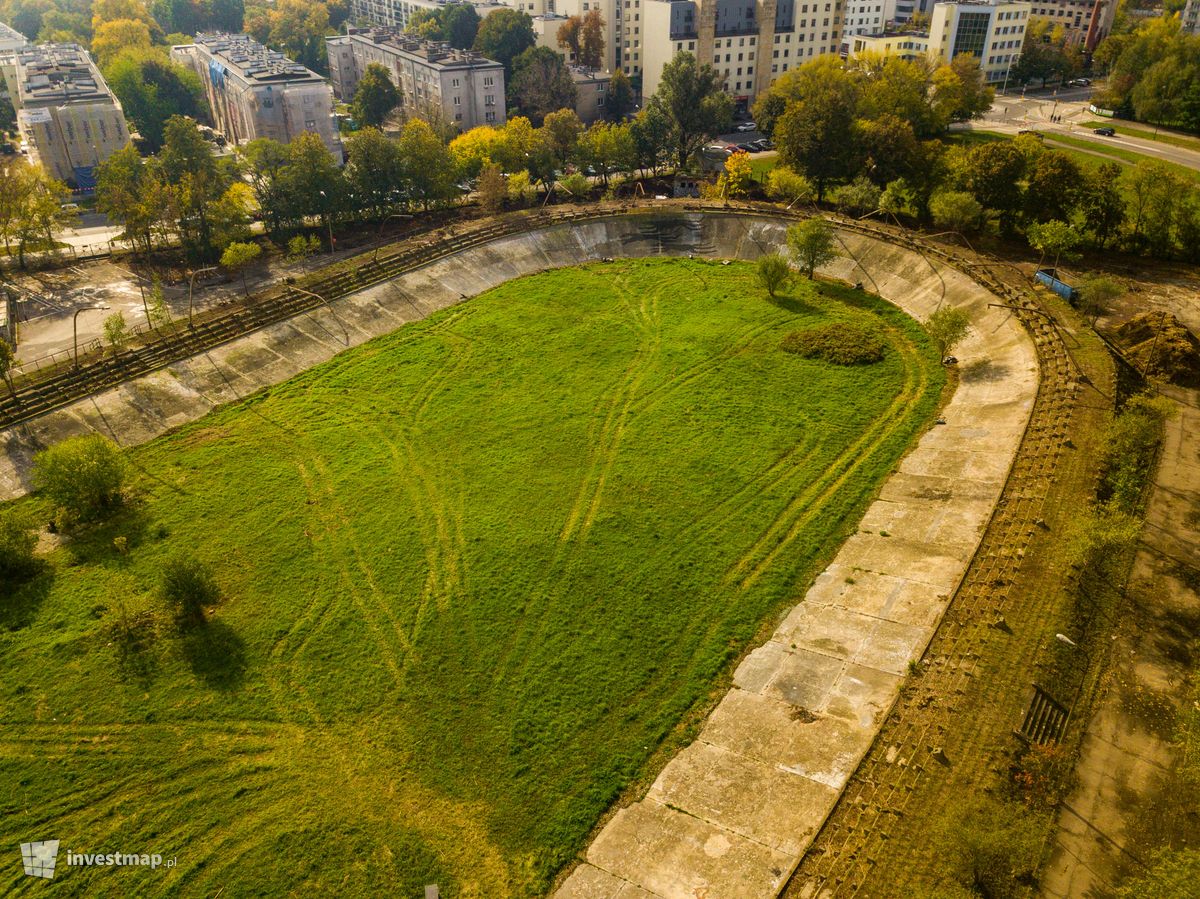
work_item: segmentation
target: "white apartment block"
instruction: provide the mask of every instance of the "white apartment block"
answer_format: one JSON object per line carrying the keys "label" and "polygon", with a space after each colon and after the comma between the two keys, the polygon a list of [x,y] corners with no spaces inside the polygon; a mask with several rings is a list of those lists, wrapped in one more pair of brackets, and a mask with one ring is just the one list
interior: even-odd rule
{"label": "white apartment block", "polygon": [[[889,24],[897,19],[897,0],[846,0],[843,27],[843,47],[851,36],[862,34],[881,34]],[[908,12],[911,16],[911,7]]]}
{"label": "white apartment block", "polygon": [[417,39],[396,28],[349,28],[347,34],[326,38],[328,60],[334,92],[339,99],[350,101],[368,64],[377,63],[384,67],[401,93],[403,107],[411,114],[426,117],[436,112],[463,131],[482,125],[500,125],[506,121],[504,68],[499,62],[487,59],[477,52],[452,49],[448,44]]}
{"label": "white apartment block", "polygon": [[759,0],[752,4],[747,0],[645,0],[647,32],[651,35],[645,46],[643,96],[650,96],[658,87],[664,66],[679,52],[692,52],[701,63],[709,63],[725,77],[725,86],[740,110],[747,110],[755,98],[779,76],[820,55],[838,52],[841,41],[844,0]]}
{"label": "white apartment block", "polygon": [[1196,35],[1200,35],[1200,0],[1188,0],[1181,14],[1181,28],[1186,33]]}
{"label": "white apartment block", "polygon": [[1035,18],[1045,19],[1053,26],[1061,26],[1066,34],[1068,41],[1072,43],[1081,43],[1090,51],[1110,32],[1116,12],[1117,0],[1102,0],[1098,3],[1093,0],[1031,0],[1033,8],[1031,14]]}
{"label": "white apartment block", "polygon": [[233,144],[243,144],[259,138],[269,138],[287,144],[304,132],[317,133],[339,164],[343,161],[343,147],[334,114],[332,90],[322,77],[280,53],[267,48],[245,35],[201,33],[194,44],[174,46],[171,51],[171,58],[194,70],[201,80],[216,128]]}
{"label": "white apartment block", "polygon": [[17,124],[32,162],[42,165],[53,177],[89,191],[95,184],[94,168],[129,143],[130,136],[120,103],[113,95],[90,56],[77,44],[46,44],[16,49],[12,99],[17,112]]}
{"label": "white apartment block", "polygon": [[[419,10],[437,10],[449,5],[445,0],[351,0],[351,20],[360,25],[373,25],[403,29],[407,28],[412,15]],[[481,19],[493,12],[507,7],[491,0],[483,0],[483,2],[470,2]],[[531,0],[523,0],[523,6],[532,6]],[[508,6],[523,8],[518,3],[514,2]],[[545,5],[545,0],[536,0],[536,2]]]}
{"label": "white apartment block", "polygon": [[929,30],[852,36],[847,42],[850,58],[866,52],[884,55],[897,55],[907,59],[927,58],[932,62],[946,62],[964,54],[971,54],[978,59],[986,81],[992,83],[1003,81],[1016,63],[1023,45],[1032,6],[1030,2],[974,2],[970,0],[936,3],[931,13]]}

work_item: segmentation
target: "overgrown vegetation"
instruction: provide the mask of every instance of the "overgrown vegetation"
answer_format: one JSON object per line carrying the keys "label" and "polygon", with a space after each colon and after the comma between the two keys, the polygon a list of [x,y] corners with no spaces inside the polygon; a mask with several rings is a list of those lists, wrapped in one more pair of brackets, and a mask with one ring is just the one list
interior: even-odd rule
{"label": "overgrown vegetation", "polygon": [[1040,862],[1042,834],[1037,820],[1018,805],[984,797],[966,801],[946,810],[936,839],[943,850],[948,870],[959,885],[987,899],[1015,899],[1025,895]]}
{"label": "overgrown vegetation", "polygon": [[[36,733],[36,749],[14,737],[0,745],[0,796],[38,795],[40,803],[11,802],[0,816],[0,838],[20,843],[52,806],[56,837],[80,845],[179,846],[179,869],[161,875],[206,894],[416,895],[433,882],[447,895],[539,895],[616,796],[677,740],[676,723],[703,704],[743,652],[819,570],[936,407],[944,372],[918,324],[882,302],[837,284],[800,282],[766,303],[752,265],[664,259],[626,260],[526,277],[372,342],[132,451],[138,501],[119,508],[108,522],[76,532],[12,598],[23,611],[0,656],[0,713],[10,733]],[[778,352],[783,334],[835,320],[874,326],[889,343],[884,360],[867,368],[843,368]],[[168,634],[159,591],[165,563],[183,551],[217,574],[223,597],[200,626]],[[36,495],[16,505],[44,519],[50,499]]]}
{"label": "overgrown vegetation", "polygon": [[96,520],[112,512],[121,502],[127,474],[127,466],[119,448],[108,439],[97,434],[66,439],[38,454],[34,459],[33,480],[37,489],[54,503],[65,517],[66,522]]}
{"label": "overgrown vegetation", "polygon": [[835,322],[789,333],[782,339],[781,348],[787,352],[834,364],[847,366],[872,364],[883,359],[886,351],[886,343],[878,331],[872,327],[850,322]]}

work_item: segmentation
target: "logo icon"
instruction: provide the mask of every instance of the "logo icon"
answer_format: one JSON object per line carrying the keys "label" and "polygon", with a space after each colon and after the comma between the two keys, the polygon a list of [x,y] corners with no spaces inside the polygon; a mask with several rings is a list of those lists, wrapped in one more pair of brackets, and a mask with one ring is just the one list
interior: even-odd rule
{"label": "logo icon", "polygon": [[21,849],[25,875],[53,879],[60,841],[56,840],[26,843],[21,843]]}

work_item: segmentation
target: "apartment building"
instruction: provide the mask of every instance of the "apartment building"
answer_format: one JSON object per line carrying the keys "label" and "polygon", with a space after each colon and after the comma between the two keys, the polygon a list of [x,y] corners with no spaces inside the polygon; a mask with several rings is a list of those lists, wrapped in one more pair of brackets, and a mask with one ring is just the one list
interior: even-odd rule
{"label": "apartment building", "polygon": [[[406,29],[413,14],[420,10],[431,10],[435,11],[449,4],[445,0],[351,0],[351,21],[363,25],[373,25],[392,28]],[[453,0],[453,2],[470,2],[481,19],[500,8],[532,6],[531,0],[523,0],[519,6],[517,2],[507,5],[489,0],[474,2],[467,0]],[[543,6],[541,12],[545,12],[546,0],[535,0]]]}
{"label": "apartment building", "polygon": [[1003,81],[1017,61],[1024,41],[1032,6],[1030,2],[982,2],[978,0],[958,0],[954,2],[936,3],[931,11],[929,30],[911,30],[871,35],[856,35],[848,39],[848,53],[851,58],[865,52],[914,59],[923,56],[933,62],[949,61],[960,55],[971,54],[978,59],[986,81],[992,83]]}
{"label": "apartment building", "polygon": [[664,66],[679,52],[690,52],[725,76],[725,85],[740,110],[747,110],[755,98],[779,76],[820,55],[839,51],[845,0],[758,0],[752,4],[744,0],[645,0],[647,34],[651,36],[644,47],[643,96],[649,96],[658,88]]}
{"label": "apartment building", "polygon": [[375,62],[385,67],[401,94],[403,107],[411,114],[427,117],[436,113],[463,131],[482,125],[499,125],[506,121],[504,68],[499,62],[487,59],[477,52],[457,50],[444,43],[421,40],[403,33],[399,28],[350,28],[346,34],[326,38],[327,52],[334,93],[340,99],[350,101],[367,66]]}
{"label": "apartment building", "polygon": [[1087,50],[1092,50],[1110,32],[1116,12],[1117,0],[1031,0],[1033,7],[1031,17],[1047,20],[1053,27],[1062,27],[1070,43],[1082,43]]}
{"label": "apartment building", "polygon": [[343,148],[333,109],[333,92],[323,78],[280,53],[269,49],[244,34],[201,33],[193,44],[174,46],[171,51],[171,58],[189,67],[199,76],[217,129],[233,144],[243,144],[258,138],[270,138],[287,144],[306,131],[318,134],[339,163],[343,160]]}
{"label": "apartment building", "polygon": [[602,120],[606,113],[606,103],[611,74],[607,72],[597,72],[572,66],[571,75],[576,88],[576,99],[575,110],[581,121],[586,125]]}
{"label": "apartment building", "polygon": [[1200,0],[1188,0],[1181,14],[1181,28],[1186,33],[1196,35],[1200,35]]}
{"label": "apartment building", "polygon": [[54,177],[84,191],[95,187],[94,168],[129,143],[130,136],[121,105],[112,93],[89,55],[77,44],[44,44],[15,50],[12,99],[17,112],[17,125],[32,162],[40,164]]}

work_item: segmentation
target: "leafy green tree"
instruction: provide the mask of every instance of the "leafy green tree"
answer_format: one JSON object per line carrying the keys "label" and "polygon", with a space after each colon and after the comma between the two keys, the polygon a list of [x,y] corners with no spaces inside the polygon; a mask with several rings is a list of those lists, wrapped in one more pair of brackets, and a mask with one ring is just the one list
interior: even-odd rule
{"label": "leafy green tree", "polygon": [[835,205],[841,210],[853,215],[861,215],[878,210],[882,191],[865,176],[860,176],[848,184],[839,186],[832,192],[831,197]]}
{"label": "leafy green tree", "polygon": [[513,72],[509,87],[510,100],[519,113],[529,118],[534,125],[540,126],[547,115],[558,110],[574,108],[577,97],[577,90],[562,56],[547,47],[532,47],[520,53],[513,62]]}
{"label": "leafy green tree", "polygon": [[526,50],[535,46],[536,40],[532,26],[532,20],[526,13],[513,9],[501,9],[491,13],[481,22],[475,40],[474,49],[480,52],[487,58],[501,63],[505,68],[506,79],[511,79],[514,71],[513,66],[517,57]]}
{"label": "leafy green tree", "polygon": [[889,113],[884,113],[872,119],[859,121],[857,125],[857,138],[865,155],[864,166],[866,176],[877,185],[883,186],[899,178],[918,176],[926,162],[925,156],[910,124],[898,117]]}
{"label": "leafy green tree", "polygon": [[98,210],[106,214],[112,221],[119,222],[124,226],[124,235],[135,248],[150,254],[154,250],[156,235],[162,245],[167,242],[175,225],[171,212],[173,199],[158,160],[144,160],[131,144],[114,153],[97,167],[95,192]]}
{"label": "leafy green tree", "polygon": [[567,52],[569,60],[577,63],[580,59],[582,53],[581,38],[583,20],[581,15],[571,15],[561,24],[556,33],[556,42],[558,46]]}
{"label": "leafy green tree", "polygon": [[836,247],[836,239],[832,227],[822,219],[812,218],[789,227],[787,234],[787,242],[795,260],[811,281],[814,277],[816,268],[834,261],[840,255]]}
{"label": "leafy green tree", "polygon": [[166,182],[171,185],[178,212],[179,233],[184,244],[194,257],[211,259],[213,250],[212,207],[224,194],[232,179],[228,168],[218,164],[211,145],[199,131],[195,121],[181,116],[172,116],[166,121],[163,149],[159,157]]}
{"label": "leafy green tree", "polygon": [[933,221],[939,228],[970,233],[978,229],[984,221],[984,211],[982,206],[969,192],[948,190],[936,193],[930,198],[929,208]]}
{"label": "leafy green tree", "polygon": [[873,57],[858,57],[850,64],[856,64],[862,74],[857,114],[865,121],[870,122],[886,117],[906,124],[910,133],[922,139],[935,137],[944,131],[949,120],[945,106],[934,109],[933,70],[925,60],[906,60],[897,56]]}
{"label": "leafy green tree", "polygon": [[1094,325],[1095,321],[1104,311],[1109,303],[1124,295],[1127,291],[1125,287],[1113,278],[1101,275],[1085,277],[1078,286],[1078,303],[1083,314],[1091,317]]}
{"label": "leafy green tree", "polygon": [[34,552],[37,544],[37,534],[24,511],[10,505],[6,507],[0,507],[0,582],[13,583],[26,576],[33,570],[35,562]]}
{"label": "leafy green tree", "polygon": [[775,126],[775,139],[783,163],[804,173],[816,186],[818,203],[822,200],[830,182],[851,177],[861,166],[860,145],[855,141],[854,108],[846,102],[848,97],[831,92],[823,92],[789,105]]}
{"label": "leafy green tree", "polygon": [[608,89],[605,99],[604,114],[609,121],[618,122],[623,121],[634,106],[634,95],[631,82],[622,70],[618,69],[613,74],[609,82]]}
{"label": "leafy green tree", "polygon": [[262,252],[261,248],[257,243],[249,242],[232,242],[225,247],[219,262],[226,270],[240,274],[244,294],[248,295],[245,273],[246,268],[261,257]]}
{"label": "leafy green tree", "polygon": [[584,130],[583,124],[573,109],[561,109],[546,115],[541,131],[544,141],[552,153],[558,166],[563,167],[574,156],[580,137]]}
{"label": "leafy green tree", "polygon": [[672,128],[669,118],[663,109],[651,106],[643,109],[631,123],[631,131],[634,141],[638,166],[644,170],[649,170],[652,174],[657,175],[669,159],[669,150]]}
{"label": "leafy green tree", "polygon": [[172,612],[179,627],[185,629],[203,625],[206,619],[205,607],[213,605],[220,599],[220,591],[210,568],[190,554],[182,553],[173,557],[164,565],[159,591],[161,599]]}
{"label": "leafy green tree", "polygon": [[106,339],[114,352],[118,352],[127,346],[132,336],[127,322],[123,313],[117,312],[105,318],[103,326]]}
{"label": "leafy green tree", "polygon": [[996,210],[1000,215],[1001,229],[1009,234],[1013,230],[1017,212],[1022,207],[1024,199],[1021,184],[1025,176],[1026,160],[1018,148],[1008,141],[981,144],[968,152],[966,172],[959,172],[959,178],[966,188],[985,209]]}
{"label": "leafy green tree", "polygon": [[[432,206],[445,203],[458,195],[455,179],[456,170],[453,158],[429,125],[422,120],[414,119],[405,124],[399,140],[400,157],[403,162],[404,179],[411,199],[427,210]],[[489,19],[501,12],[490,14]]]}
{"label": "leafy green tree", "polygon": [[991,108],[994,97],[994,88],[987,86],[977,58],[969,54],[960,54],[949,63],[938,67],[933,76],[933,111],[938,121],[957,122],[979,118]]}
{"label": "leafy green tree", "polygon": [[105,78],[120,101],[126,114],[134,124],[150,152],[157,152],[162,148],[166,122],[172,115],[186,116],[197,119],[208,118],[199,79],[194,72],[175,63],[157,50],[127,49],[115,57],[104,69]]}
{"label": "leafy green tree", "polygon": [[799,203],[810,203],[817,197],[815,188],[809,179],[785,166],[776,165],[768,174],[766,188],[768,195],[772,198],[786,203],[790,206]]}
{"label": "leafy green tree", "polygon": [[345,181],[342,171],[320,136],[312,132],[304,132],[288,144],[288,162],[282,174],[285,188],[295,203],[294,207],[300,216],[319,218],[328,233],[334,220],[346,205]]}
{"label": "leafy green tree", "polygon": [[584,166],[592,166],[602,179],[604,187],[608,188],[610,175],[617,172],[628,171],[636,164],[636,147],[630,126],[626,124],[616,124],[596,122],[581,135],[577,150],[577,158]]}
{"label": "leafy green tree", "polygon": [[501,210],[508,196],[508,188],[505,176],[498,165],[488,164],[483,167],[478,178],[476,188],[481,206],[489,213],[495,214]]}
{"label": "leafy green tree", "polygon": [[0,380],[3,380],[8,386],[11,392],[15,395],[15,388],[11,376],[11,372],[15,359],[15,354],[13,348],[4,338],[0,337]]}
{"label": "leafy green tree", "polygon": [[119,448],[108,439],[97,434],[67,439],[34,456],[33,479],[35,487],[72,518],[85,521],[101,517],[120,505],[128,466]]}
{"label": "leafy green tree", "polygon": [[278,0],[269,12],[269,31],[266,43],[278,48],[294,60],[318,72],[326,72],[325,37],[332,32],[328,6],[319,0]]}
{"label": "leafy green tree", "polygon": [[400,92],[393,83],[386,67],[378,63],[369,63],[356,88],[351,107],[355,120],[362,126],[380,127],[387,116],[401,101]]}
{"label": "leafy green tree", "polygon": [[785,289],[792,277],[792,270],[784,257],[778,253],[769,253],[760,257],[756,265],[756,275],[760,284],[768,293],[770,297],[774,298],[780,290]]}
{"label": "leafy green tree", "polygon": [[1124,882],[1114,895],[1116,899],[1145,899],[1150,896],[1156,899],[1190,899],[1195,895],[1196,884],[1200,882],[1200,850],[1189,848],[1160,850],[1152,858],[1149,868]]}
{"label": "leafy green tree", "polygon": [[1106,162],[1089,171],[1085,171],[1079,193],[1079,205],[1085,226],[1092,235],[1095,246],[1099,249],[1104,249],[1112,237],[1116,236],[1126,217],[1125,199],[1119,181],[1123,167],[1117,162]]}
{"label": "leafy green tree", "polygon": [[[287,146],[271,138],[258,138],[238,149],[245,163],[244,169],[268,234],[276,235],[286,226],[298,221],[296,198],[289,193],[286,178],[286,172],[290,159]],[[349,156],[351,141],[347,140],[347,152]]]}
{"label": "leafy green tree", "polygon": [[389,210],[397,206],[404,193],[403,165],[398,144],[374,128],[365,128],[350,135],[345,141],[346,157],[345,175],[355,196],[357,208],[379,218]]}
{"label": "leafy green tree", "polygon": [[441,28],[440,39],[459,49],[470,49],[474,44],[479,28],[481,20],[473,5],[466,3],[450,3],[439,10],[439,20]]}
{"label": "leafy green tree", "polygon": [[149,27],[143,22],[130,19],[120,19],[103,23],[94,33],[91,43],[91,52],[96,62],[103,69],[116,55],[125,50],[148,51],[152,45]]}
{"label": "leafy green tree", "polygon": [[992,899],[1013,899],[1026,893],[1025,883],[1039,865],[1042,835],[1038,821],[1019,805],[1003,803],[993,799],[981,799],[965,806],[956,806],[946,810],[944,822],[936,838],[943,851],[947,866],[960,884]]}
{"label": "leafy green tree", "polygon": [[970,326],[970,318],[966,311],[957,307],[943,306],[930,315],[925,324],[926,330],[938,346],[941,358],[945,358],[968,334]]}
{"label": "leafy green tree", "polygon": [[1057,269],[1061,258],[1071,253],[1081,242],[1081,236],[1067,221],[1051,220],[1046,222],[1031,224],[1027,230],[1027,239],[1032,247],[1042,253],[1039,268],[1047,255],[1054,256],[1054,269]]}
{"label": "leafy green tree", "polygon": [[649,102],[649,108],[656,110],[669,124],[669,143],[673,148],[679,168],[686,168],[693,155],[709,138],[722,132],[730,123],[732,112],[732,99],[723,91],[723,76],[706,63],[701,64],[693,54],[685,51],[677,54],[664,66],[659,87]]}
{"label": "leafy green tree", "polygon": [[604,51],[606,44],[604,37],[604,31],[605,23],[598,8],[594,8],[584,14],[580,32],[579,63],[586,68],[597,70],[604,68]]}
{"label": "leafy green tree", "polygon": [[574,172],[559,180],[558,185],[563,191],[576,201],[587,199],[591,193],[592,187],[590,180],[581,173]]}
{"label": "leafy green tree", "polygon": [[1085,180],[1082,168],[1064,153],[1056,150],[1042,150],[1029,166],[1025,194],[1025,211],[1027,218],[1037,222],[1045,222],[1053,219],[1070,220],[1079,205]]}

